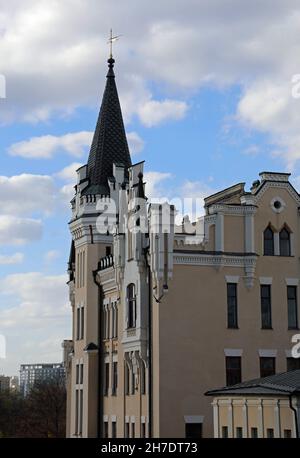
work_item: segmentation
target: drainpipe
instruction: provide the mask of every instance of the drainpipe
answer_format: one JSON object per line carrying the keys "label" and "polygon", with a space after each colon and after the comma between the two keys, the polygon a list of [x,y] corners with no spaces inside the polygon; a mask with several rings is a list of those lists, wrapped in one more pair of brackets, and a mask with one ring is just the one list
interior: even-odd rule
{"label": "drainpipe", "polygon": [[[99,439],[104,435],[102,434],[103,414],[102,396],[103,390],[103,383],[101,375],[102,353],[102,334],[101,315],[101,311],[103,307],[103,292],[101,284],[97,281],[97,275],[98,269],[93,272],[93,279],[98,288],[98,408],[97,431],[97,435]],[[102,411],[102,416],[101,414]]]}
{"label": "drainpipe", "polygon": [[152,279],[150,266],[147,258],[147,254],[148,248],[145,251],[145,258],[148,271],[148,330],[149,328],[148,344],[149,358],[148,365],[149,363],[148,370],[148,434],[149,438],[152,438],[153,420],[153,401],[152,392],[153,388],[152,373],[152,293],[151,295],[152,287]]}
{"label": "drainpipe", "polygon": [[298,423],[300,419],[298,417],[298,410],[293,406],[292,401],[292,395],[293,394],[289,395],[289,405],[292,411],[294,412],[295,424],[296,438],[299,438],[299,423]]}

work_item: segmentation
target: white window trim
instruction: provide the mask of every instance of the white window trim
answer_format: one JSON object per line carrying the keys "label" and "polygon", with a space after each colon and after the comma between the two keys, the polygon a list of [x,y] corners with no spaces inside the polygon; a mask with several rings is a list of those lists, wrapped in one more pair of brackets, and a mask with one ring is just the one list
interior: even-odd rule
{"label": "white window trim", "polygon": [[225,348],[224,351],[225,356],[228,357],[241,357],[243,354],[243,349],[231,349]]}
{"label": "white window trim", "polygon": [[277,355],[278,351],[275,349],[258,349],[259,357],[277,357]]}
{"label": "white window trim", "polygon": [[272,285],[272,277],[259,277],[260,284],[263,285]]}
{"label": "white window trim", "polygon": [[299,279],[297,278],[285,278],[286,285],[289,286],[298,286],[299,284]]}
{"label": "white window trim", "polygon": [[229,283],[234,283],[238,284],[239,282],[239,278],[241,277],[237,276],[225,276],[226,282]]}
{"label": "white window trim", "polygon": [[202,423],[204,422],[204,416],[202,415],[185,415],[184,418],[185,423],[189,424]]}

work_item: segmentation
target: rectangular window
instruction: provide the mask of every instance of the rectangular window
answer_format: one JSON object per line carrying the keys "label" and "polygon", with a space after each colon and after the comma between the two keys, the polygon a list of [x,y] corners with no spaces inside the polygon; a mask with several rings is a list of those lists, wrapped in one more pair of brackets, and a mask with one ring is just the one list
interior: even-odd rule
{"label": "rectangular window", "polygon": [[106,421],[104,422],[104,426],[103,430],[104,428],[103,434],[104,438],[108,438],[108,422]]}
{"label": "rectangular window", "polygon": [[76,364],[76,384],[79,384],[79,378],[80,380],[79,373],[79,364]]}
{"label": "rectangular window", "polygon": [[113,380],[112,391],[112,395],[116,395],[117,394],[118,376],[118,364],[117,362],[113,362]]}
{"label": "rectangular window", "polygon": [[269,285],[261,285],[261,315],[262,329],[272,329],[272,324],[271,305],[271,286]]}
{"label": "rectangular window", "polygon": [[129,422],[126,422],[125,425],[125,438],[129,438]]}
{"label": "rectangular window", "polygon": [[80,376],[79,380],[80,379],[79,383],[82,384],[83,384],[83,373],[84,367],[82,363],[80,366]]}
{"label": "rectangular window", "polygon": [[83,390],[80,390],[80,410],[79,427],[79,433],[81,436],[83,429]]}
{"label": "rectangular window", "polygon": [[241,357],[226,357],[226,382],[227,386],[229,386],[237,384],[241,382]]}
{"label": "rectangular window", "polygon": [[85,322],[84,317],[84,308],[82,305],[81,310],[81,318],[80,335],[80,339],[84,339],[84,320]]}
{"label": "rectangular window", "polygon": [[131,438],[135,438],[135,423],[132,423],[131,426]]}
{"label": "rectangular window", "polygon": [[135,374],[132,368],[131,369],[131,394],[133,394],[134,396],[135,392]]}
{"label": "rectangular window", "polygon": [[267,431],[267,438],[274,438],[274,430],[272,428],[268,428]]}
{"label": "rectangular window", "polygon": [[117,425],[115,421],[113,421],[112,424],[112,438],[116,438],[117,436]]}
{"label": "rectangular window", "polygon": [[300,358],[287,357],[287,371],[300,370]]}
{"label": "rectangular window", "polygon": [[254,427],[252,427],[251,430],[251,438],[258,438],[258,428]]}
{"label": "rectangular window", "polygon": [[227,426],[223,426],[222,429],[222,438],[228,438],[228,428]]}
{"label": "rectangular window", "polygon": [[275,374],[276,372],[276,359],[273,357],[260,357],[260,377],[267,377]]}
{"label": "rectangular window", "polygon": [[141,425],[141,437],[144,438],[146,437],[146,425],[147,424],[143,423]]}
{"label": "rectangular window", "polygon": [[284,438],[292,438],[292,431],[289,429],[285,429],[284,432]]}
{"label": "rectangular window", "polygon": [[111,246],[106,246],[106,256],[112,255],[111,254]]}
{"label": "rectangular window", "polygon": [[75,435],[78,435],[78,431],[79,413],[79,390],[76,390],[75,393]]}
{"label": "rectangular window", "polygon": [[76,339],[79,340],[80,338],[80,308],[78,307],[76,311]]}
{"label": "rectangular window", "polygon": [[227,324],[228,328],[237,328],[238,326],[238,320],[237,299],[237,284],[235,283],[227,283]]}
{"label": "rectangular window", "polygon": [[186,423],[185,426],[185,438],[193,439],[197,439],[202,438],[202,423]]}
{"label": "rectangular window", "polygon": [[105,363],[105,371],[104,388],[104,396],[108,396],[109,386],[109,363]]}
{"label": "rectangular window", "polygon": [[243,438],[243,428],[241,427],[237,427],[236,430],[236,438],[240,438],[239,439]]}
{"label": "rectangular window", "polygon": [[126,362],[125,364],[125,395],[129,395],[130,389],[130,373],[129,368]]}
{"label": "rectangular window", "polygon": [[291,329],[298,329],[298,320],[297,299],[297,287],[295,286],[287,286],[287,290],[288,310],[288,328]]}

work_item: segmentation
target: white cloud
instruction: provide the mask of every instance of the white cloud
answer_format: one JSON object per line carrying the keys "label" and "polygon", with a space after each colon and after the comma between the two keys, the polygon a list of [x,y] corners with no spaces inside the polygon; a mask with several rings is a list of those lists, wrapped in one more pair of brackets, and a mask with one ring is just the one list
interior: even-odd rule
{"label": "white cloud", "polygon": [[71,133],[60,136],[47,135],[39,137],[34,137],[28,140],[19,142],[12,145],[11,146],[8,151],[13,156],[18,156],[29,159],[47,159],[51,158],[57,153],[62,151],[67,153],[72,156],[81,157],[85,152],[87,147],[91,145],[93,134],[93,132],[82,131],[82,132]]}
{"label": "white cloud", "polygon": [[58,177],[68,182],[70,182],[74,184],[76,183],[77,174],[76,171],[83,165],[82,163],[74,162],[67,166],[55,175]]}
{"label": "white cloud", "polygon": [[131,155],[134,155],[140,153],[144,148],[144,142],[140,136],[135,132],[130,132],[128,133],[127,134],[127,139],[129,148]]}
{"label": "white cloud", "polygon": [[46,276],[38,272],[31,272],[29,273],[21,273],[9,275],[0,281],[0,293],[6,296],[9,301],[9,296],[13,296],[13,302],[17,302],[17,304],[5,309],[0,309],[0,317],[1,327],[21,326],[33,329],[41,326],[46,329],[48,325],[51,331],[56,322],[67,316],[69,311],[68,294],[66,283],[67,279],[67,275]]}
{"label": "white cloud", "polygon": [[43,229],[42,222],[39,220],[28,218],[23,218],[17,217],[10,215],[0,215],[0,245],[15,245],[20,246],[38,240],[42,237],[42,231]]}
{"label": "white cloud", "polygon": [[50,263],[56,260],[60,257],[60,252],[57,250],[50,250],[44,254],[44,259],[46,263]]}
{"label": "white cloud", "polygon": [[22,253],[16,253],[12,255],[1,255],[0,253],[0,265],[10,265],[19,264],[23,262],[24,258],[24,254]]}
{"label": "white cloud", "polygon": [[23,174],[9,177],[4,176],[0,176],[0,191],[1,213],[15,215],[27,215],[36,212],[46,214],[50,214],[55,206],[56,192],[53,180],[51,177],[44,175]]}
{"label": "white cloud", "polygon": [[166,180],[171,178],[173,176],[169,173],[166,173],[154,171],[150,171],[145,173],[144,178],[145,183],[146,181],[146,187],[145,189],[147,197],[151,199],[151,200],[163,197],[165,195],[165,191],[162,186],[163,182]]}
{"label": "white cloud", "polygon": [[172,100],[168,100],[160,101],[151,100],[141,105],[138,111],[141,121],[146,127],[152,127],[166,121],[173,120],[179,120],[184,118],[186,114],[188,108],[186,103],[181,101]]}

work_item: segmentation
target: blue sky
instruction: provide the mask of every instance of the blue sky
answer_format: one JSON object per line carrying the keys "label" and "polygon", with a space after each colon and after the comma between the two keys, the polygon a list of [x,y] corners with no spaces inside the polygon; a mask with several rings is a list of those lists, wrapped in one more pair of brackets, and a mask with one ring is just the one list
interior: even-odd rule
{"label": "blue sky", "polygon": [[[294,1],[279,2],[259,1],[259,9],[243,5],[238,1],[180,1],[162,0],[159,8],[134,0],[121,2],[68,0],[63,2],[28,0],[25,10],[23,1],[13,0],[8,4],[0,0],[0,73],[6,77],[7,97],[0,100],[0,144],[1,160],[0,195],[2,203],[0,213],[0,333],[7,338],[7,358],[0,360],[0,373],[17,374],[19,363],[61,361],[61,341],[70,337],[71,314],[65,277],[70,240],[67,222],[70,217],[68,202],[72,195],[76,168],[87,161],[90,142],[97,118],[107,71],[107,35],[111,25],[124,36],[115,46],[115,70],[133,161],[145,160],[147,188],[151,197],[202,197],[238,182],[246,181],[248,189],[262,170],[292,171],[295,186],[299,183],[300,137],[299,133],[300,101],[292,96],[292,77],[300,71],[298,34],[300,22],[300,6]],[[126,25],[121,18],[127,13]]]}

